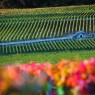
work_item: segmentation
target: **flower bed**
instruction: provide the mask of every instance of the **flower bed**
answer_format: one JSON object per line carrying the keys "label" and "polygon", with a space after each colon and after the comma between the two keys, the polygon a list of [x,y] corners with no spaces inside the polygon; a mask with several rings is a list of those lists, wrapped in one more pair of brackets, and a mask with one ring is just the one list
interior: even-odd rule
{"label": "flower bed", "polygon": [[85,60],[82,62],[81,62],[74,60],[63,60],[57,64],[55,65],[46,63],[42,64],[38,64],[34,62],[30,62],[29,64],[21,64],[13,65],[1,66],[0,69],[0,95],[95,95],[95,58],[91,58],[90,60]]}

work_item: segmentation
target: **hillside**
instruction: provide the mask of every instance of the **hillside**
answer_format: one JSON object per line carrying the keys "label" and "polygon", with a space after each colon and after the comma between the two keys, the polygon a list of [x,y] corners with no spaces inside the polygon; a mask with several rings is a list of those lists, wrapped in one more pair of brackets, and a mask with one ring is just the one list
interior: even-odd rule
{"label": "hillside", "polygon": [[40,8],[34,8],[30,9],[32,8],[22,9],[15,9],[17,8],[13,9],[0,9],[0,14],[4,14],[9,15],[7,14],[11,15],[14,14],[12,15],[17,14],[46,14],[53,13],[51,14],[56,13],[76,13],[80,12],[78,13],[83,12],[95,12],[95,4],[91,5],[85,5],[73,6],[69,6],[61,7],[63,6],[59,7],[54,7]]}
{"label": "hillside", "polygon": [[[27,9],[0,9],[0,36],[1,40],[0,45],[0,55],[9,55],[9,61],[10,59],[10,55],[8,54],[18,54],[18,56],[20,56],[19,54],[26,53],[31,53],[30,56],[32,56],[32,53],[38,53],[38,54],[41,58],[40,54],[46,52],[57,52],[61,51],[63,53],[68,51],[68,52],[75,51],[77,52],[76,55],[78,54],[77,50],[78,51],[84,50],[85,54],[83,54],[85,59],[86,57],[87,52],[90,54],[90,51],[86,51],[85,50],[90,50],[94,51],[95,49],[95,38],[87,38],[75,39],[52,41],[37,42],[37,40],[42,39],[58,38],[65,37],[63,36],[74,34],[81,30],[82,31],[83,31],[86,33],[91,34],[95,33],[95,5],[89,5],[91,6],[85,5],[81,6],[76,6],[58,7],[45,8]],[[23,44],[10,45],[9,43],[16,43],[22,41],[28,41],[30,40],[30,43]],[[9,44],[7,45],[1,45],[4,43],[8,43]],[[91,55],[88,56],[94,55],[94,52],[91,52]],[[3,56],[3,59],[6,58],[6,56]],[[26,56],[26,60],[28,60],[27,58]],[[32,40],[33,43],[31,43]]]}

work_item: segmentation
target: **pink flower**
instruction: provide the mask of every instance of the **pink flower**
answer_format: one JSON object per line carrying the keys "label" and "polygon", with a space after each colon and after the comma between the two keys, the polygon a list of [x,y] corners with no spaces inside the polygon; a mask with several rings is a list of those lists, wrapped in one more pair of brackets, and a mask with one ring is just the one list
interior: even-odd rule
{"label": "pink flower", "polygon": [[82,62],[80,62],[77,68],[78,68],[79,72],[83,72],[83,73],[87,72],[87,70],[86,65]]}

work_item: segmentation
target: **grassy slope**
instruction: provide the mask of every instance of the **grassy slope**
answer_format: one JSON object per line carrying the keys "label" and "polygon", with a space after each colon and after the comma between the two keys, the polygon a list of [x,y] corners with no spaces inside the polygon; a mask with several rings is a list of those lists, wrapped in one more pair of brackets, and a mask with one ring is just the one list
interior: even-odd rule
{"label": "grassy slope", "polygon": [[70,13],[77,12],[75,13],[80,12],[95,12],[95,4],[93,5],[89,5],[91,6],[87,5],[75,6],[58,7],[54,7],[46,8],[40,8],[26,9],[0,9],[0,14],[26,14],[24,13],[31,14],[42,14],[47,13],[45,14],[50,13]]}
{"label": "grassy slope", "polygon": [[[0,64],[4,64],[17,63],[24,63],[32,61],[41,62],[45,62],[56,63],[62,59],[64,58],[69,59],[73,58],[72,57],[78,56],[80,57],[80,61],[81,60],[95,56],[95,51],[93,50],[89,51],[81,51],[65,52],[49,52],[41,53],[25,54],[10,55],[8,56],[9,55],[5,56],[0,56]],[[61,7],[45,8],[29,9],[0,9],[0,15],[3,14],[20,14],[18,13],[22,14],[26,13],[31,14],[36,14],[51,13],[65,13],[69,12],[67,13],[77,12],[75,13],[80,12],[95,12],[95,5],[87,6],[81,5],[83,6],[75,6]]]}
{"label": "grassy slope", "polygon": [[34,61],[40,63],[46,62],[51,63],[56,63],[63,59],[70,59],[76,57],[77,57],[81,60],[87,59],[88,58],[95,57],[95,51],[93,50],[89,50],[91,51],[84,50],[86,51],[75,51],[69,52],[71,51],[61,52],[46,52],[40,53],[26,54],[19,54],[13,55],[7,56],[9,55],[4,56],[0,56],[0,63],[1,65],[6,64],[10,64],[13,63],[11,64],[20,63],[26,63],[32,61]]}

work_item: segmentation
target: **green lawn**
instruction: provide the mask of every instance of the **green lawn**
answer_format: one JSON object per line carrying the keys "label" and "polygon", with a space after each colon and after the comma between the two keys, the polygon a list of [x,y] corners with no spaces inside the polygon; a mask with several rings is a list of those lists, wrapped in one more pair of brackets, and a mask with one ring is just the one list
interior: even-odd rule
{"label": "green lawn", "polygon": [[34,61],[38,63],[44,63],[42,62],[53,63],[54,64],[62,60],[62,59],[66,59],[79,58],[79,60],[90,59],[88,58],[95,57],[95,50],[89,50],[91,51],[85,50],[83,51],[73,51],[69,52],[71,51],[61,52],[46,52],[36,53],[22,54],[16,54],[12,55],[0,56],[0,63],[1,65],[8,64],[24,63],[29,63],[30,61]]}

